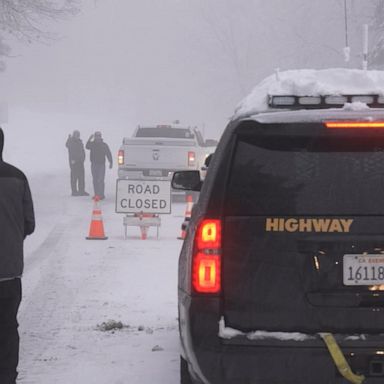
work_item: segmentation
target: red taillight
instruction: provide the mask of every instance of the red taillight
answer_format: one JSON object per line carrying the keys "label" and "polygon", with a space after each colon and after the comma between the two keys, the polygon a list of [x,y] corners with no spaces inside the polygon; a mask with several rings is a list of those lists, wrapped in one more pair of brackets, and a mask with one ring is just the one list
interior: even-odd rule
{"label": "red taillight", "polygon": [[203,293],[218,293],[221,288],[220,274],[221,274],[220,268],[221,264],[220,255],[207,255],[203,253],[197,253],[194,258],[193,273],[193,286],[196,292]]}
{"label": "red taillight", "polygon": [[205,249],[221,249],[221,224],[220,220],[203,220],[198,228],[196,240],[198,250]]}
{"label": "red taillight", "polygon": [[383,129],[384,127],[384,122],[382,121],[371,122],[367,121],[368,122],[358,121],[360,122],[352,121],[337,121],[333,122],[329,121],[330,122],[325,122],[325,126],[328,128],[350,129],[357,128],[379,128]]}
{"label": "red taillight", "polygon": [[221,289],[221,224],[220,220],[215,220],[205,219],[198,226],[195,239],[192,275],[192,284],[195,291],[199,293],[219,293]]}
{"label": "red taillight", "polygon": [[196,161],[196,159],[195,152],[191,151],[189,151],[188,154],[188,166],[194,166]]}
{"label": "red taillight", "polygon": [[124,163],[124,150],[119,150],[118,153],[118,165],[123,165]]}

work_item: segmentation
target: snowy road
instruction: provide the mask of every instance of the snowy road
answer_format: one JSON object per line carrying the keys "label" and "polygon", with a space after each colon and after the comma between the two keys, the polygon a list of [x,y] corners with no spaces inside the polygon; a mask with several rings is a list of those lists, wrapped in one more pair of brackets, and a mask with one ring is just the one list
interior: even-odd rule
{"label": "snowy road", "polygon": [[[23,279],[23,300],[19,315],[21,342],[19,382],[23,384],[67,384],[71,383],[102,384],[128,384],[178,383],[179,349],[177,327],[177,260],[181,242],[177,239],[185,210],[185,204],[173,204],[172,214],[163,216],[159,241],[155,236],[155,230],[151,229],[148,240],[141,240],[139,228],[130,228],[127,241],[123,235],[122,216],[114,213],[113,189],[115,181],[111,173],[108,180],[107,197],[102,206],[105,231],[109,239],[105,241],[84,240],[88,233],[93,205],[89,197],[70,197],[68,193],[68,175],[64,172],[56,176],[48,175],[29,178],[35,203],[38,230],[25,244],[25,271]],[[122,329],[104,330],[105,324],[111,325],[110,320],[123,325]]]}

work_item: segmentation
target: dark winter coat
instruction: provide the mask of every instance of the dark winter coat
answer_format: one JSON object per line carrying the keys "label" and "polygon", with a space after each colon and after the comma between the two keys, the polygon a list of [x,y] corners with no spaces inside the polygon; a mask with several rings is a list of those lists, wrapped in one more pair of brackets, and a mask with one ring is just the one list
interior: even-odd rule
{"label": "dark winter coat", "polygon": [[28,182],[26,176],[18,169],[2,160],[2,155],[4,143],[4,134],[0,127],[0,279],[18,277],[22,275],[23,269],[23,239],[34,231],[35,223],[33,204]]}
{"label": "dark winter coat", "polygon": [[90,150],[90,160],[92,164],[105,164],[105,159],[107,158],[109,162],[110,165],[112,165],[112,157],[111,152],[107,144],[101,139],[96,139],[98,140],[88,140],[87,145],[86,143],[86,148]]}
{"label": "dark winter coat", "polygon": [[67,149],[68,147],[69,160],[70,164],[78,163],[79,162],[83,163],[85,160],[85,152],[83,143],[81,139],[73,137],[68,137],[66,144]]}

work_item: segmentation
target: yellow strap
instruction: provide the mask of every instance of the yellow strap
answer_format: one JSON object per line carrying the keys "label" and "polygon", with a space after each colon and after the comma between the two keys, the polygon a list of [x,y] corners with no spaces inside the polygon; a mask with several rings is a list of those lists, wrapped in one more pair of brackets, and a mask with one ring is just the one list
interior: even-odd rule
{"label": "yellow strap", "polygon": [[358,375],[354,374],[344,356],[341,350],[334,337],[331,333],[319,333],[325,343],[336,366],[341,375],[345,378],[352,383],[357,384],[362,384],[366,378],[362,375]]}

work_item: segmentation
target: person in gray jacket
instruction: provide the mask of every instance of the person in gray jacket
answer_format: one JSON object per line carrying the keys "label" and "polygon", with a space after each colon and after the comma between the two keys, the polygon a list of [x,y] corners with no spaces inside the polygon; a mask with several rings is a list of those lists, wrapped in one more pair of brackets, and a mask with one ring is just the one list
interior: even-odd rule
{"label": "person in gray jacket", "polygon": [[34,209],[30,189],[26,176],[17,168],[3,161],[2,156],[4,141],[4,133],[0,127],[0,246],[0,384],[16,384],[19,353],[19,340],[17,314],[21,299],[21,278],[23,271],[23,242],[26,236],[33,233],[35,226]]}

